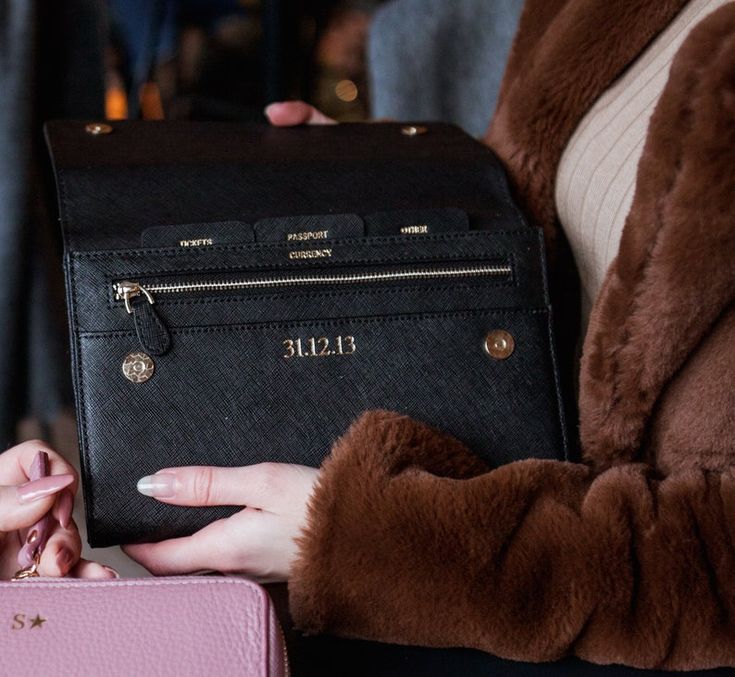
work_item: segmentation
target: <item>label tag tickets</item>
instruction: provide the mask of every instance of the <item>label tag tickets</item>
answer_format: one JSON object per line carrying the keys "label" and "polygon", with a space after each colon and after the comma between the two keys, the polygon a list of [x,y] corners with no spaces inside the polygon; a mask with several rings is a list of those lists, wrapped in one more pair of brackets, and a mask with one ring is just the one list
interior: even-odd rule
{"label": "label tag tickets", "polygon": [[149,248],[160,247],[193,248],[205,247],[214,245],[250,243],[254,241],[254,234],[252,224],[236,221],[227,221],[223,222],[199,223],[149,227],[141,233],[141,246]]}
{"label": "label tag tickets", "polygon": [[339,214],[335,215],[321,215],[293,216],[261,219],[257,221],[254,228],[256,241],[287,241],[299,246],[310,245],[316,245],[325,240],[340,239],[362,237],[364,233],[364,226],[362,218],[355,214]]}

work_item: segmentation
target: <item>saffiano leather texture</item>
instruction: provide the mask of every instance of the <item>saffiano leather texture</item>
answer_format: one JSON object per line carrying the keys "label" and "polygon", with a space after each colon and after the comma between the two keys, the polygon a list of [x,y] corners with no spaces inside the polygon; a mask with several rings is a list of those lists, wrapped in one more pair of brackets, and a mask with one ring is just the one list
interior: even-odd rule
{"label": "saffiano leather texture", "polygon": [[[58,184],[63,231],[74,382],[90,544],[98,546],[187,535],[236,508],[196,509],[164,505],[136,493],[136,479],[167,466],[198,464],[233,466],[272,461],[319,465],[335,441],[362,411],[379,408],[399,411],[443,429],[494,466],[527,457],[555,458],[567,448],[555,359],[541,234],[527,225],[511,198],[501,166],[491,151],[450,125],[428,125],[426,133],[407,137],[399,124],[351,124],[325,128],[280,129],[235,123],[113,122],[111,134],[90,135],[84,122],[52,122],[46,126]],[[500,330],[513,340],[491,351],[485,343]]]}

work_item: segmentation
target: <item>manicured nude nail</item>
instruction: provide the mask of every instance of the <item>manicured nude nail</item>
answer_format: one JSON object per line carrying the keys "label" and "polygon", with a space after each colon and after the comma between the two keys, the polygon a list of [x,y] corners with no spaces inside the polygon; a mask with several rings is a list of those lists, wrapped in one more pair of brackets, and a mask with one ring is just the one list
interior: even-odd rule
{"label": "manicured nude nail", "polygon": [[48,476],[37,480],[31,481],[17,487],[17,498],[20,503],[25,504],[36,501],[58,492],[71,484],[74,480],[74,476],[70,474],[63,474],[59,475]]}
{"label": "manicured nude nail", "polygon": [[61,548],[56,555],[56,561],[62,569],[70,564],[71,564],[72,555],[68,548]]}
{"label": "manicured nude nail", "polygon": [[58,520],[63,529],[67,529],[70,523],[73,510],[74,500],[72,493],[66,489],[60,495],[58,499]]}
{"label": "manicured nude nail", "polygon": [[159,473],[154,475],[142,477],[137,484],[137,488],[140,493],[147,496],[158,498],[174,498],[176,491],[176,478],[173,474],[167,473]]}
{"label": "manicured nude nail", "polygon": [[61,548],[58,553],[56,558],[59,569],[64,573],[68,572],[73,560],[73,555],[69,549],[65,548]]}
{"label": "manicured nude nail", "polygon": [[112,574],[114,578],[118,579],[120,578],[120,574],[114,568],[104,565],[102,565],[103,568]]}

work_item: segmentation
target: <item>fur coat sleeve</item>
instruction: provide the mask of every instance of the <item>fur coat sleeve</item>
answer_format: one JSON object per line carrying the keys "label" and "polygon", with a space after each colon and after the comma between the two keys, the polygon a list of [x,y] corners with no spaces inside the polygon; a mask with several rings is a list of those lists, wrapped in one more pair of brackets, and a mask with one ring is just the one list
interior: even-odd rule
{"label": "fur coat sleeve", "polygon": [[[730,2],[706,18],[692,31],[674,60],[666,88],[653,115],[620,248],[595,307],[585,341],[580,382],[580,434],[587,465],[526,459],[494,470],[485,467],[457,442],[410,419],[386,412],[366,413],[334,448],[315,493],[291,586],[292,612],[304,630],[414,644],[476,647],[506,658],[545,662],[570,653],[595,663],[620,663],[644,668],[695,669],[735,665],[735,230],[732,220],[735,181],[735,3]],[[589,105],[682,7],[684,0],[608,0],[553,0],[528,0],[488,140],[503,160],[534,221],[546,228],[552,250],[556,225],[552,193],[556,168],[567,139]]]}
{"label": "fur coat sleeve", "polygon": [[571,653],[594,663],[619,663],[646,668],[693,669],[735,664],[735,475],[688,470],[657,481],[643,464],[624,464],[596,475],[586,465],[534,460],[521,461],[493,470],[487,469],[457,441],[411,419],[386,411],[366,413],[336,445],[312,501],[309,524],[302,539],[300,557],[290,584],[291,606],[296,622],[307,631],[419,645],[475,647],[505,658],[529,661],[550,661]]}

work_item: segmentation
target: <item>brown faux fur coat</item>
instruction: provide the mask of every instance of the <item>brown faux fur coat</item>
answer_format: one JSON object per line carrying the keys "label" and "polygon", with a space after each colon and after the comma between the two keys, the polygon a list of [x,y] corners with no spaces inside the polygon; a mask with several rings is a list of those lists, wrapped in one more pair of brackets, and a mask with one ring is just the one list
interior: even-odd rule
{"label": "brown faux fur coat", "polygon": [[[292,612],[303,629],[403,643],[477,647],[504,657],[532,661],[552,660],[570,653],[594,662],[680,669],[735,666],[735,225],[735,6],[732,2],[701,21],[675,58],[668,84],[653,116],[619,252],[596,303],[584,346],[579,400],[581,444],[586,464],[526,460],[489,471],[459,443],[413,420],[387,412],[367,412],[338,442],[322,470],[290,587]],[[686,0],[528,0],[487,140],[503,159],[530,214],[545,230],[552,253],[559,235],[553,195],[558,160],[573,131],[594,101],[676,15]]]}

